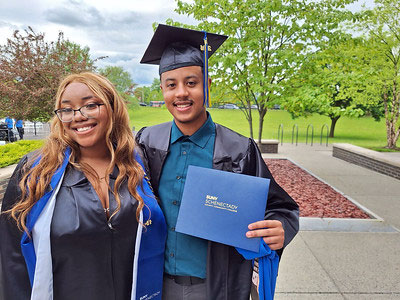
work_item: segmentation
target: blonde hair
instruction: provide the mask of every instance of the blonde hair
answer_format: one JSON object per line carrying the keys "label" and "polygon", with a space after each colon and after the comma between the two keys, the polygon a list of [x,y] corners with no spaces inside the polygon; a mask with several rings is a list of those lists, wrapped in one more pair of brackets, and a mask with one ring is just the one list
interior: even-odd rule
{"label": "blonde hair", "polygon": [[[144,205],[143,201],[136,189],[142,182],[144,174],[143,170],[134,157],[135,140],[129,125],[128,112],[125,103],[109,80],[101,75],[94,73],[87,72],[68,76],[61,81],[56,95],[55,108],[60,108],[61,98],[67,86],[73,82],[83,83],[104,103],[109,114],[106,138],[105,142],[111,155],[111,162],[106,173],[111,173],[114,166],[118,167],[119,173],[116,179],[113,191],[117,204],[117,209],[112,213],[111,218],[121,209],[121,202],[118,191],[122,184],[126,181],[129,192],[138,202],[136,213],[136,218],[139,222],[139,215]],[[72,149],[69,161],[73,166],[96,179],[95,189],[100,186],[100,178],[91,166],[84,163],[79,163],[80,153],[79,145],[65,134],[62,123],[55,115],[51,122],[51,129],[50,134],[45,144],[38,154],[31,158],[23,170],[24,174],[19,184],[22,192],[20,200],[9,211],[21,230],[27,231],[25,220],[32,207],[45,193],[50,183],[51,178],[55,172],[62,164],[64,157],[64,151],[68,146]],[[36,166],[32,167],[33,162],[40,155],[40,161]]]}

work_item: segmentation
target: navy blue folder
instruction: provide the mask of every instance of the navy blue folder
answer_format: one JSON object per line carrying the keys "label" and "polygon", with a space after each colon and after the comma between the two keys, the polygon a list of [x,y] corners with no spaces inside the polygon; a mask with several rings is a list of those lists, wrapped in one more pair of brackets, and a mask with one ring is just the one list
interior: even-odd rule
{"label": "navy blue folder", "polygon": [[245,234],[248,230],[248,224],[265,219],[264,218],[265,211],[270,180],[268,179],[205,168],[194,166],[189,166],[176,227],[176,231],[182,233],[256,252],[259,252],[260,238],[247,238]]}

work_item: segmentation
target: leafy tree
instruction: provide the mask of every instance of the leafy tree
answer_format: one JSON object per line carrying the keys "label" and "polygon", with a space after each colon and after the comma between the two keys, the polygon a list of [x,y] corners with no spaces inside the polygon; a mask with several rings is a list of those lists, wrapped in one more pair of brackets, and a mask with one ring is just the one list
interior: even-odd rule
{"label": "leafy tree", "polygon": [[352,15],[343,10],[344,5],[355,1],[353,0],[309,1],[295,0],[195,0],[190,3],[177,0],[178,7],[176,12],[189,15],[199,21],[197,29],[228,35],[228,39],[221,48],[210,60],[210,65],[215,81],[228,86],[241,102],[250,127],[250,133],[253,137],[251,110],[249,106],[253,103],[257,105],[259,116],[259,123],[258,140],[261,141],[264,119],[268,109],[281,102],[285,96],[288,85],[288,79],[292,77],[300,67],[307,54],[315,50],[316,41],[333,36],[341,21]]}
{"label": "leafy tree", "polygon": [[153,91],[159,91],[160,89],[160,79],[158,78],[154,78],[152,83],[150,87],[150,90]]}
{"label": "leafy tree", "polygon": [[[325,48],[307,57],[296,75],[291,78],[290,83],[291,87],[290,89],[291,93],[285,100],[285,108],[291,113],[293,117],[304,116],[315,113],[327,116],[331,119],[330,133],[330,137],[334,137],[335,126],[340,117],[345,116],[357,117],[362,116],[367,112],[377,111],[374,103],[368,102],[365,96],[365,85],[363,69],[360,65],[360,55],[365,52],[361,39],[354,39],[348,36],[342,41],[334,45],[327,44]],[[374,116],[379,119],[379,114]]]}
{"label": "leafy tree", "polygon": [[160,79],[158,78],[154,78],[152,83],[149,89],[149,94],[147,100],[147,102],[154,101],[159,101],[163,100],[163,97],[162,92],[160,88]]}
{"label": "leafy tree", "polygon": [[129,97],[134,95],[134,90],[137,85],[132,79],[130,74],[121,67],[119,66],[108,66],[99,70],[101,74],[108,78],[115,86],[120,95],[127,101]]}
{"label": "leafy tree", "polygon": [[140,102],[149,102],[149,96],[151,92],[150,87],[146,86],[140,86],[142,87],[137,87],[134,92],[134,95],[136,99]]}
{"label": "leafy tree", "polygon": [[369,47],[364,64],[366,77],[365,78],[367,89],[367,96],[376,101],[382,101],[384,108],[384,113],[386,122],[387,148],[391,149],[395,149],[400,133],[400,122],[399,120],[400,110],[400,29],[400,0],[375,0],[375,9],[363,11],[364,20],[360,24],[359,29],[364,31]]}
{"label": "leafy tree", "polygon": [[46,42],[44,33],[37,33],[30,27],[22,33],[15,31],[12,37],[8,39],[6,44],[0,46],[0,111],[5,114],[15,118],[35,121],[47,121],[53,116],[54,104],[54,99],[60,79],[70,73],[75,72],[90,71],[95,69],[94,64],[95,60],[90,59],[89,48],[84,48],[74,43],[64,39],[63,33],[60,31],[57,41],[50,42]]}

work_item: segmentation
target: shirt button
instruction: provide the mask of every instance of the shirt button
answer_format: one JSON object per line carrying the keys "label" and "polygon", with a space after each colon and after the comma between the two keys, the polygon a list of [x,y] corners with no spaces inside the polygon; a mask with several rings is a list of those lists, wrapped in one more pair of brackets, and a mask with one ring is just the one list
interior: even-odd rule
{"label": "shirt button", "polygon": [[171,230],[174,231],[175,231],[175,227],[171,227]]}
{"label": "shirt button", "polygon": [[182,154],[185,155],[188,153],[185,151],[183,151]]}
{"label": "shirt button", "polygon": [[177,181],[178,180],[182,178],[180,176],[176,176]]}
{"label": "shirt button", "polygon": [[170,253],[170,257],[174,257],[174,253]]}
{"label": "shirt button", "polygon": [[177,205],[178,204],[177,201],[173,201],[172,203],[173,205]]}

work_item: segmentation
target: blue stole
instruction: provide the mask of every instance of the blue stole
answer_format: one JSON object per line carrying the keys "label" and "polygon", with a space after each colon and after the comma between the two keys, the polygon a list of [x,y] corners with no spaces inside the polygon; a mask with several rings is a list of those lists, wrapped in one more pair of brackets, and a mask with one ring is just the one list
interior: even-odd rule
{"label": "blue stole", "polygon": [[260,244],[260,248],[258,253],[243,249],[237,247],[236,249],[245,259],[249,260],[253,260],[254,265],[254,259],[258,257],[259,271],[259,288],[258,288],[260,300],[273,300],[274,296],[279,263],[279,257],[276,251],[270,249],[268,245],[261,238]]}
{"label": "blue stole", "polygon": [[[142,210],[143,214],[143,222],[146,227],[142,229],[138,262],[136,299],[144,300],[149,299],[161,299],[161,295],[163,282],[164,260],[164,255],[167,230],[164,216],[154,194],[146,174],[145,173],[143,183],[143,190],[140,188],[137,189],[145,204]],[[144,171],[143,163],[139,155],[136,153],[136,161],[141,165]],[[152,223],[157,222],[157,227]]]}
{"label": "blue stole", "polygon": [[[166,226],[164,217],[145,174],[145,180],[142,181],[143,189],[139,184],[137,191],[144,201],[145,205],[140,214],[140,218],[146,227],[144,228],[139,223],[137,237],[135,250],[133,272],[132,295],[131,299],[138,299],[142,300],[151,299],[161,299],[162,286],[163,280],[164,254],[166,234]],[[63,164],[57,169],[50,182],[51,189],[42,196],[34,205],[27,216],[26,223],[29,235],[24,231],[21,240],[21,250],[25,260],[31,285],[33,287],[36,265],[36,255],[34,245],[32,238],[32,231],[35,224],[55,190],[63,176],[71,154],[71,150],[69,147],[65,150]],[[138,154],[135,152],[135,157],[144,170],[143,164]],[[33,163],[33,167],[39,163],[40,157]]]}
{"label": "blue stole", "polygon": [[[51,179],[50,184],[51,189],[47,192],[37,201],[29,212],[26,219],[26,225],[29,236],[24,230],[21,240],[21,250],[25,260],[31,285],[32,287],[33,285],[34,276],[36,264],[36,256],[33,242],[32,238],[32,230],[36,222],[47,203],[54,191],[65,171],[72,150],[68,147],[65,151],[64,159],[61,166],[57,169],[55,173]],[[36,166],[40,160],[40,156],[34,163],[32,167]]]}

